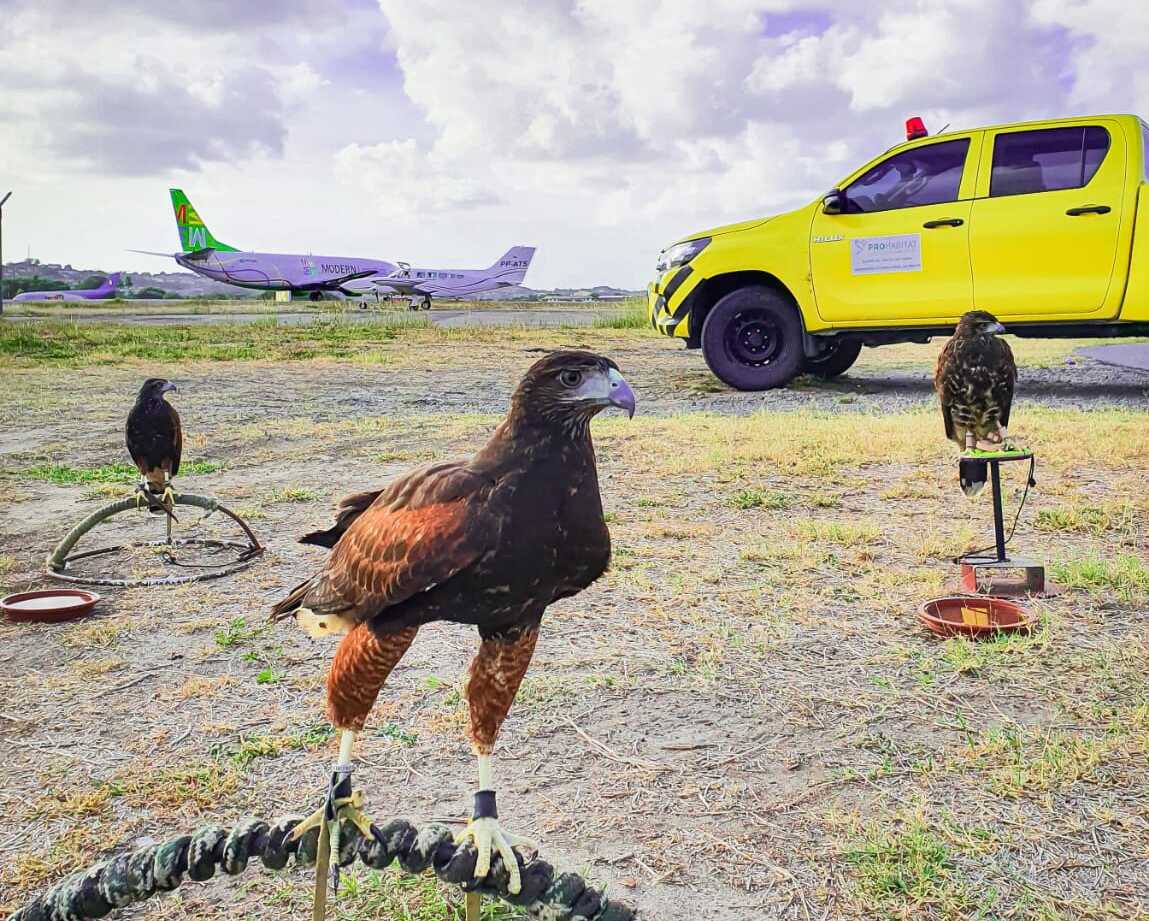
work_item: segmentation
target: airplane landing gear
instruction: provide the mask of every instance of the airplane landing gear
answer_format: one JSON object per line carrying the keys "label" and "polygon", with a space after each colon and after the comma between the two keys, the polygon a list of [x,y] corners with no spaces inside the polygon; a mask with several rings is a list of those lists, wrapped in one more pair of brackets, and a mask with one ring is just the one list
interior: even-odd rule
{"label": "airplane landing gear", "polygon": [[428,312],[431,308],[431,297],[428,295],[424,297],[422,304],[422,309]]}

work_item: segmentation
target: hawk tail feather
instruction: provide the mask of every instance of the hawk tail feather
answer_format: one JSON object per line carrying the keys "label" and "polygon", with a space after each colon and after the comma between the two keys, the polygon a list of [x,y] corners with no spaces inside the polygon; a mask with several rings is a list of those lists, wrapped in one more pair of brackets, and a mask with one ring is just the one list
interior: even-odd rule
{"label": "hawk tail feather", "polygon": [[312,585],[313,579],[308,579],[295,587],[289,594],[274,605],[269,620],[276,621],[283,620],[293,615],[302,605],[307,593]]}
{"label": "hawk tail feather", "polygon": [[323,547],[329,549],[333,549],[345,531],[344,527],[337,525],[329,529],[310,532],[297,539],[299,543]]}
{"label": "hawk tail feather", "polygon": [[985,485],[987,473],[987,463],[981,460],[966,458],[959,461],[959,480],[963,493],[970,497],[977,495]]}

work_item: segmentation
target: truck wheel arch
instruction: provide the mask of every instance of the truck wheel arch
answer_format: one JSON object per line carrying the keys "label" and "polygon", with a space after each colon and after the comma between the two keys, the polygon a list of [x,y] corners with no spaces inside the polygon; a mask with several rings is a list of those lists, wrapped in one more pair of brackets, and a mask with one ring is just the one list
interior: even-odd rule
{"label": "truck wheel arch", "polygon": [[728,273],[705,279],[691,295],[693,302],[690,313],[689,333],[687,341],[687,348],[700,348],[702,328],[710,311],[720,299],[738,288],[750,286],[766,286],[774,289],[791,303],[805,331],[804,318],[790,289],[777,277],[767,272],[750,270]]}

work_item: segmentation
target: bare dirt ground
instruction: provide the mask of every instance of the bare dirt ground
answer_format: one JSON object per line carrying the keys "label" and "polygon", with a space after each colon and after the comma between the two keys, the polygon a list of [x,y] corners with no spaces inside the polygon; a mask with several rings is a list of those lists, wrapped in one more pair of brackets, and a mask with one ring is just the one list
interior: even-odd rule
{"label": "bare dirt ground", "polygon": [[[991,540],[988,497],[964,498],[929,390],[934,347],[868,351],[847,377],[760,395],[723,390],[695,354],[641,331],[551,331],[545,344],[585,345],[612,355],[637,390],[640,416],[595,422],[604,497],[616,548],[612,571],[592,589],[551,609],[532,668],[503,732],[496,767],[504,825],[539,841],[551,862],[586,874],[654,919],[1149,918],[1149,695],[1144,669],[1149,647],[1149,376],[1072,358],[1073,343],[1014,343],[1023,372],[1013,430],[1039,453],[1038,486],[1018,526],[1018,548],[1048,559],[1066,594],[1031,605],[1041,624],[1033,636],[979,644],[934,639],[916,624],[915,607],[953,581],[952,555]],[[40,565],[54,542],[89,510],[124,493],[122,422],[142,378],[160,373],[177,381],[187,437],[182,489],[216,495],[247,516],[268,550],[252,569],[226,580],[173,588],[107,590],[95,617],[53,627],[0,624],[0,911],[96,858],[205,823],[310,811],[320,800],[336,743],[322,720],[322,682],[332,648],[265,618],[270,604],[323,561],[294,537],[327,521],[330,502],[425,460],[469,454],[492,428],[517,377],[538,354],[520,339],[385,345],[386,363],[292,362],[115,363],[86,369],[4,368],[0,396],[0,580],[6,591],[41,586]],[[392,676],[361,744],[357,775],[375,818],[464,819],[475,780],[458,686],[477,641],[465,627],[430,625]],[[286,918],[302,916],[310,892],[304,874],[251,871],[242,878],[189,885],[131,911],[130,918]],[[359,873],[336,905],[337,918],[441,918],[460,904],[431,883]],[[126,529],[135,535],[163,527],[139,514]],[[180,527],[217,532],[188,511]]]}

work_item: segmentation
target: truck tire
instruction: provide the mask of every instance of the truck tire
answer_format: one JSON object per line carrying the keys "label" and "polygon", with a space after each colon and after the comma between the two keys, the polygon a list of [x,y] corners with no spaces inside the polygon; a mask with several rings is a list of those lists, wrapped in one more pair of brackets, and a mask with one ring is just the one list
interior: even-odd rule
{"label": "truck tire", "polygon": [[841,375],[853,365],[859,356],[862,346],[861,340],[836,337],[831,339],[827,348],[817,357],[804,357],[803,372],[828,380]]}
{"label": "truck tire", "polygon": [[803,329],[795,307],[785,296],[767,286],[748,286],[735,290],[721,298],[706,316],[701,335],[701,345],[705,360],[714,374],[727,385],[742,391],[758,391],[782,387],[803,369]]}

